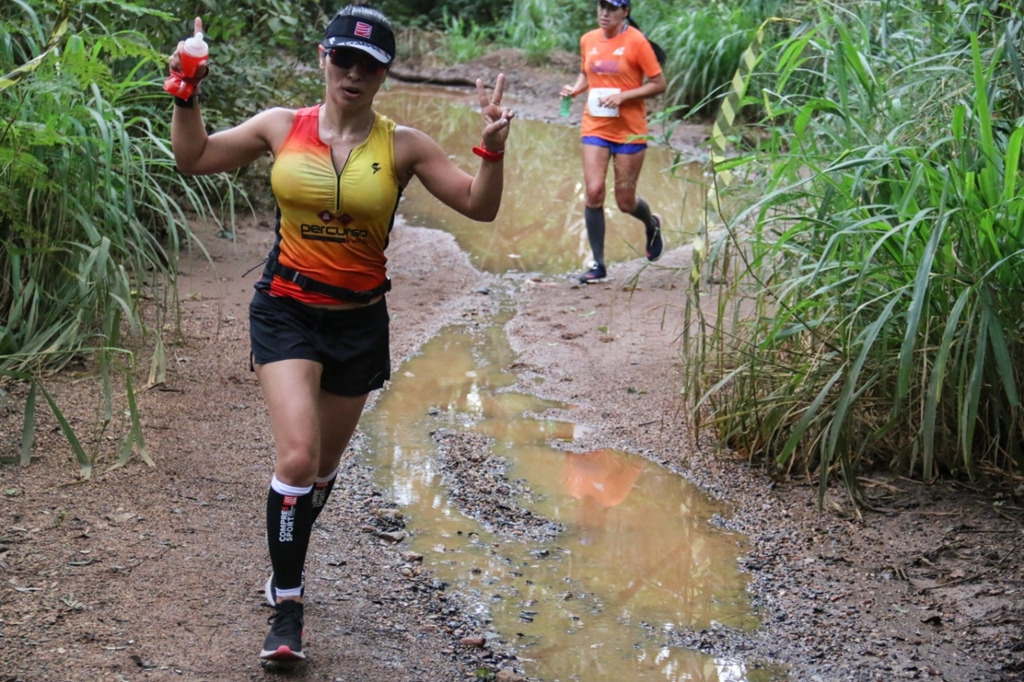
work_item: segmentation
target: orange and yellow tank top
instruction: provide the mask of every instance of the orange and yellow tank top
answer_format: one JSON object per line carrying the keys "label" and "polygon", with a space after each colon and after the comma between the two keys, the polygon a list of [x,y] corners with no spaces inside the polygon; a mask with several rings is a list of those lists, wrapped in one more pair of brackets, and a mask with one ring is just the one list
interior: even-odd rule
{"label": "orange and yellow tank top", "polygon": [[[383,284],[386,278],[386,249],[401,193],[394,162],[394,121],[378,113],[368,138],[351,152],[343,168],[335,169],[330,147],[321,141],[318,128],[319,109],[318,105],[298,110],[290,132],[275,158],[271,173],[271,184],[278,206],[278,220],[275,241],[269,257],[317,281],[355,291],[368,291]],[[337,303],[336,299],[321,293],[306,291],[293,282],[265,272],[255,288],[309,303]]]}

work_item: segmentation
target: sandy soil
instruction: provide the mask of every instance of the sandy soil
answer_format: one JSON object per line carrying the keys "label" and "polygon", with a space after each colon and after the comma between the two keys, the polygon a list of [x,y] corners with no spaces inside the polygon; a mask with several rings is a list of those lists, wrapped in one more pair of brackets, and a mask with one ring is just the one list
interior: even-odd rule
{"label": "sandy soil", "polygon": [[[99,429],[100,388],[83,367],[73,367],[46,384],[98,459],[92,477],[84,482],[53,417],[41,413],[31,465],[4,464],[0,553],[0,680],[240,680],[273,677],[370,682],[525,679],[512,647],[485,636],[486,630],[401,542],[401,510],[374,488],[355,442],[311,547],[307,614],[310,661],[293,670],[266,670],[256,660],[270,610],[262,601],[262,586],[269,568],[263,535],[263,508],[273,449],[262,398],[248,363],[246,310],[255,274],[243,274],[261,260],[270,242],[272,214],[243,223],[234,243],[196,226],[212,258],[194,252],[184,259],[180,281],[181,315],[161,322],[171,333],[166,377],[138,395],[152,467],[136,457],[112,469],[124,420],[118,409],[109,429]],[[832,491],[819,511],[814,487],[803,481],[774,481],[690,432],[681,388],[679,342],[689,249],[673,243],[657,267],[636,261],[611,265],[611,283],[583,287],[567,281],[496,277],[476,272],[448,235],[399,223],[390,249],[395,367],[444,326],[491,312],[494,302],[480,291],[501,286],[515,291],[519,309],[506,328],[518,357],[511,366],[525,391],[574,404],[574,410],[554,416],[591,427],[578,451],[609,447],[639,454],[681,473],[734,510],[718,522],[747,535],[743,565],[764,627],[746,635],[715,627],[697,632],[678,631],[667,644],[788,667],[791,680],[1019,680],[1024,670],[1022,631],[1022,506],[1008,490],[874,478],[866,483],[880,512],[855,513],[842,493]],[[507,52],[445,75],[510,73],[509,93],[521,115],[544,118],[552,108],[546,97],[567,79],[564,70],[529,70]],[[25,388],[9,383],[0,395],[0,456],[16,456]],[[707,131],[696,125],[675,133],[675,144],[697,146]],[[146,384],[147,366],[138,370],[138,385]]]}

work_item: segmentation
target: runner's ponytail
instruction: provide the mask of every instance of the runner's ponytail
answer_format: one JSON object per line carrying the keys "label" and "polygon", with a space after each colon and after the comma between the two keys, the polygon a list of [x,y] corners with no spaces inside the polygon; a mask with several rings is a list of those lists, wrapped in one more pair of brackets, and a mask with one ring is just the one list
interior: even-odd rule
{"label": "runner's ponytail", "polygon": [[633,19],[631,15],[627,15],[626,20],[629,24],[641,32],[648,41],[652,48],[659,64],[663,66],[667,58],[667,54],[663,48],[644,34],[644,33]]}

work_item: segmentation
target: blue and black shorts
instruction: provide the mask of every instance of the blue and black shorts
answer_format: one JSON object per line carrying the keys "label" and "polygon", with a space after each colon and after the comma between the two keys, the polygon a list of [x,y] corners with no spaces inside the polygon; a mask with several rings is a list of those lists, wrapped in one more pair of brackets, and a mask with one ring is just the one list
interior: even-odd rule
{"label": "blue and black shorts", "polygon": [[322,364],[321,389],[332,394],[349,397],[357,397],[382,387],[390,377],[389,316],[385,298],[366,307],[337,310],[314,308],[289,298],[273,296],[264,291],[257,290],[250,304],[250,332],[252,361],[260,365],[288,359],[304,359]]}
{"label": "blue and black shorts", "polygon": [[581,139],[582,144],[605,147],[609,149],[613,155],[620,154],[629,155],[638,153],[647,149],[647,143],[644,141],[624,143],[616,143],[597,136],[583,136]]}

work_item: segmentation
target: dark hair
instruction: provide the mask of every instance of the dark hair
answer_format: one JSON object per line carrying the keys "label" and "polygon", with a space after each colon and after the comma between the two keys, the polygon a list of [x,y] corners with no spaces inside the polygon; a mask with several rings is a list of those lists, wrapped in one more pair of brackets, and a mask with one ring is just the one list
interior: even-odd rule
{"label": "dark hair", "polygon": [[660,65],[664,65],[665,61],[667,58],[667,54],[663,48],[655,42],[646,36],[635,21],[634,21],[630,13],[626,18],[627,23],[635,28],[643,34],[647,39],[653,50],[657,60]]}

